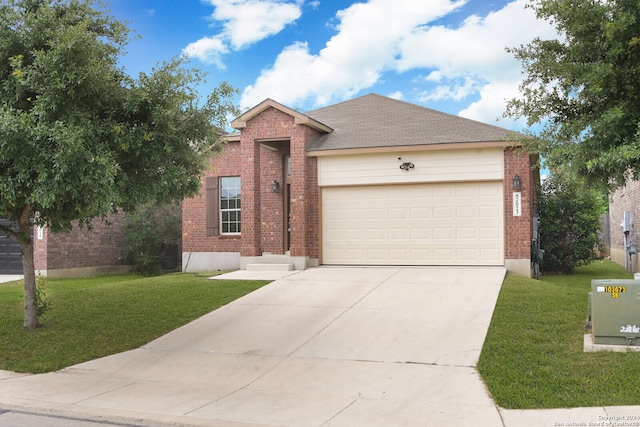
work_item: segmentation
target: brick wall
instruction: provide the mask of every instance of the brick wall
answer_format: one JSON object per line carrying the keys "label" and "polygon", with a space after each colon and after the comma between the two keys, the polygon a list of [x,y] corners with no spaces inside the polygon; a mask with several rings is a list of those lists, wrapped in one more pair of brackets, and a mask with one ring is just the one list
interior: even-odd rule
{"label": "brick wall", "polygon": [[[281,214],[284,203],[282,191],[276,195],[270,192],[270,186],[275,178],[282,184],[284,157],[288,147],[291,160],[290,215],[291,237],[290,248],[292,256],[308,256],[319,251],[317,246],[319,225],[317,219],[318,194],[316,160],[306,157],[306,143],[318,133],[305,126],[296,124],[293,117],[277,109],[270,107],[248,121],[241,133],[242,173],[242,198],[244,210],[241,256],[257,256],[265,252],[282,253],[285,219]],[[269,141],[278,151],[260,148],[256,141]],[[261,206],[261,209],[248,209],[252,206]],[[315,241],[316,247],[310,247]]]}
{"label": "brick wall", "polygon": [[[532,231],[532,218],[535,205],[535,193],[538,179],[534,178],[538,174],[537,169],[532,168],[532,158],[525,152],[512,148],[507,148],[504,153],[504,197],[505,239],[505,259],[529,259],[531,251]],[[516,174],[520,176],[522,185],[521,191],[522,199],[522,211],[521,216],[513,216],[513,188],[512,179]]]}
{"label": "brick wall", "polygon": [[624,234],[620,226],[624,218],[624,212],[628,210],[631,221],[631,230],[628,237],[631,240],[638,246],[640,246],[640,181],[629,181],[625,187],[621,187],[610,196],[609,213],[611,232],[611,248],[624,249]]}
{"label": "brick wall", "polygon": [[[306,158],[305,148],[308,141],[318,134],[305,125],[296,125],[292,116],[274,108],[269,108],[247,121],[247,127],[242,129],[240,141],[228,142],[221,154],[211,159],[210,167],[201,181],[201,195],[183,201],[183,251],[188,252],[238,252],[243,256],[258,256],[264,253],[283,254],[286,248],[284,238],[288,221],[285,214],[285,156],[291,155],[290,197],[291,239],[291,256],[319,256],[319,240],[317,169],[316,158]],[[242,231],[241,236],[206,236],[205,176],[234,176],[241,175]],[[275,179],[279,185],[279,191],[275,194],[271,188]]]}
{"label": "brick wall", "polygon": [[38,227],[34,227],[33,235],[34,241],[34,264],[35,270],[47,270],[48,266],[48,258],[47,245],[49,237],[49,233],[46,233],[44,229],[42,232],[41,239],[38,238]]}
{"label": "brick wall", "polygon": [[43,230],[42,239],[38,239],[38,229],[34,229],[34,246],[35,266],[36,270],[55,270],[94,267],[105,267],[123,265],[127,264],[125,258],[126,252],[123,242],[124,233],[123,231],[124,221],[122,213],[107,217],[107,222],[95,218],[92,229],[80,228],[75,222],[71,233],[61,233],[53,234],[48,229]]}
{"label": "brick wall", "polygon": [[[295,146],[296,160],[295,166],[299,168],[304,175],[304,179],[301,180],[303,184],[295,188],[302,193],[300,193],[304,203],[300,215],[305,221],[296,221],[296,229],[300,231],[301,237],[299,241],[301,244],[297,246],[295,250],[293,244],[291,250],[292,256],[308,256],[312,258],[320,258],[320,241],[319,194],[317,164],[317,157],[306,157],[306,152],[305,147],[308,142],[318,136],[318,132],[306,126],[298,126],[296,130]],[[292,154],[292,169],[295,170],[293,164],[294,158]],[[304,165],[302,168],[300,164]]]}
{"label": "brick wall", "polygon": [[620,188],[613,192],[609,198],[609,235],[610,253],[612,260],[634,272],[640,271],[640,257],[637,255],[627,256],[625,245],[625,236],[621,227],[624,217],[624,212],[628,210],[630,218],[630,230],[627,236],[627,245],[633,243],[636,247],[640,247],[640,181],[629,181],[626,186]]}
{"label": "brick wall", "polygon": [[[205,180],[207,176],[238,176],[241,162],[240,147],[239,142],[228,142],[224,148],[223,152],[210,158],[210,166],[201,179],[201,191],[199,196],[183,200],[182,215],[182,231],[183,251],[188,252],[240,252],[241,236],[206,236]],[[244,183],[242,183],[242,197],[245,193]]]}

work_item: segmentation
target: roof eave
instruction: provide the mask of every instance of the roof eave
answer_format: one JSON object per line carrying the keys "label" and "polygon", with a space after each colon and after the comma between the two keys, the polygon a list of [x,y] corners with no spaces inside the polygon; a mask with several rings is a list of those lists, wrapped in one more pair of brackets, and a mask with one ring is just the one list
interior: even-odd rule
{"label": "roof eave", "polygon": [[358,154],[382,153],[403,151],[401,152],[421,151],[462,149],[483,148],[495,148],[518,147],[522,145],[514,141],[483,141],[481,142],[440,143],[434,144],[412,145],[403,145],[379,147],[362,147],[319,150],[308,150],[306,154],[309,157],[319,157]]}

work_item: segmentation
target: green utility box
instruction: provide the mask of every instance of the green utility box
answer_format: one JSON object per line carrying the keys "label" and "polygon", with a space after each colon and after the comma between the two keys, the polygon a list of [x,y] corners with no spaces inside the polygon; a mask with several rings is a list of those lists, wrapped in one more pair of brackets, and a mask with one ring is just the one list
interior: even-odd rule
{"label": "green utility box", "polygon": [[591,323],[594,344],[617,345],[635,346],[640,344],[640,280],[621,280],[612,279],[608,280],[592,280],[592,291],[589,295],[589,319]]}

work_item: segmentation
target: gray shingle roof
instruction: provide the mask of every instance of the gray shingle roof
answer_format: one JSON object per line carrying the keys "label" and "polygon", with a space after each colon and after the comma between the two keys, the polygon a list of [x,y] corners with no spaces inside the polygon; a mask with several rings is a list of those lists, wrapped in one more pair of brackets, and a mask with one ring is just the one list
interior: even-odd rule
{"label": "gray shingle roof", "polygon": [[322,135],[309,143],[307,150],[311,151],[425,145],[459,143],[488,142],[505,142],[513,139],[513,131],[438,111],[375,94],[369,94],[364,96],[306,113],[307,116],[332,128],[333,132]]}

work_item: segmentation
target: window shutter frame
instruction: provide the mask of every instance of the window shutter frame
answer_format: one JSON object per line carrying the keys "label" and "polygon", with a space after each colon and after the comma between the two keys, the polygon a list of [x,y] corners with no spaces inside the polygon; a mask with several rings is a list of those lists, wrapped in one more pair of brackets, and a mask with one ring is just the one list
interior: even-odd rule
{"label": "window shutter frame", "polygon": [[207,176],[205,185],[206,189],[206,236],[216,236],[220,234],[219,223],[219,178],[216,176]]}

